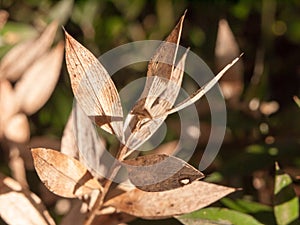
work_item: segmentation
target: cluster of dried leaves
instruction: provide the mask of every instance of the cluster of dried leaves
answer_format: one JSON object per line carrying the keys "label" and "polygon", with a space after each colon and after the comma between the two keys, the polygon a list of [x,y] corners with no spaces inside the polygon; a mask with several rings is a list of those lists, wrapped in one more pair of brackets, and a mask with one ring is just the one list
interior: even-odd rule
{"label": "cluster of dried leaves", "polygon": [[8,155],[9,159],[9,167],[15,180],[0,174],[0,214],[3,219],[10,224],[43,224],[46,219],[50,224],[54,224],[53,220],[46,211],[39,198],[28,190],[28,185],[26,177],[26,169],[32,168],[32,164],[28,150],[28,146],[39,146],[41,142],[44,138],[34,138],[30,139],[30,125],[27,117],[35,113],[44,105],[51,95],[55,87],[59,77],[63,58],[64,48],[63,41],[52,47],[58,26],[57,22],[53,22],[37,37],[25,41],[18,44],[9,51],[2,59],[0,65],[0,142],[4,155]]}
{"label": "cluster of dried leaves", "polygon": [[[214,202],[236,189],[199,181],[204,175],[187,163],[177,157],[168,155],[163,152],[155,154],[129,158],[146,140],[152,136],[169,114],[173,113],[197,101],[207,92],[238,59],[228,65],[211,81],[182,102],[174,106],[183,78],[185,61],[188,52],[184,53],[175,65],[184,15],[164,43],[160,45],[148,65],[147,79],[143,93],[130,112],[123,123],[123,113],[119,96],[114,84],[106,70],[93,54],[75,40],[66,31],[66,60],[73,91],[78,104],[75,104],[64,133],[61,146],[61,152],[52,149],[38,148],[31,149],[35,168],[40,178],[47,187],[52,192],[63,197],[81,199],[75,203],[67,216],[63,219],[62,224],[70,224],[74,222],[87,224],[117,224],[131,220],[135,217],[154,219],[171,217],[191,212],[204,207]],[[0,207],[1,217],[9,223],[16,221],[16,216],[11,213],[12,208],[19,212],[22,220],[26,219],[28,224],[55,224],[36,196],[29,192],[27,188],[19,185],[9,178],[2,177],[0,188]],[[27,51],[26,47],[33,45],[40,49],[28,60],[27,65],[32,64],[30,74],[21,78],[15,86],[16,94],[19,85],[23,95],[18,95],[22,102],[16,112],[25,112],[29,114],[35,112],[42,104],[35,108],[37,96],[50,95],[38,92],[45,89],[42,83],[39,90],[32,89],[32,84],[28,90],[28,82],[32,83],[32,79],[46,79],[49,86],[49,78],[37,76],[36,71],[50,73],[51,69],[47,70],[46,64],[58,63],[61,57],[50,55],[61,53],[61,44],[44,56],[39,55],[41,51],[41,43],[44,33],[37,41],[26,43],[17,48],[17,55]],[[91,119],[101,128],[117,137],[120,141],[120,147],[114,161],[107,157],[104,141],[98,136]],[[112,182],[122,168],[126,168],[128,172],[128,179],[118,185]],[[6,75],[1,85],[5,84],[9,86],[8,78],[15,80],[20,78],[16,75]],[[25,201],[21,208],[26,208],[26,212],[19,209],[15,203],[16,199]],[[4,58],[0,67],[2,72],[7,67]],[[56,24],[51,24],[45,33],[55,28]],[[4,210],[7,203],[11,206],[10,210]],[[86,211],[82,210],[81,204],[87,206]],[[16,114],[9,112],[8,117]],[[44,64],[36,63],[42,60]]]}

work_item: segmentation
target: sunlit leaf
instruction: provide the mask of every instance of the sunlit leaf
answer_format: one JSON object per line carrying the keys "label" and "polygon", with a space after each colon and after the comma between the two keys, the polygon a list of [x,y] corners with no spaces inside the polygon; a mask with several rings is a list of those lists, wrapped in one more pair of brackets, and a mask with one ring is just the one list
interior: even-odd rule
{"label": "sunlit leaf", "polygon": [[288,174],[286,174],[280,169],[278,164],[276,162],[276,172],[275,179],[274,196],[275,194],[274,201],[274,212],[277,224],[280,225],[296,224],[300,224],[299,219],[299,201],[294,191],[293,186],[292,180]]}
{"label": "sunlit leaf", "polygon": [[242,53],[239,57],[234,59],[231,63],[226,66],[210,81],[201,88],[195,92],[188,98],[181,102],[173,108],[168,111],[168,114],[171,114],[176,112],[190,105],[195,103],[197,101],[209,91],[221,78],[227,71],[228,70],[240,59],[243,54]]}
{"label": "sunlit leaf", "polygon": [[39,38],[29,40],[25,42],[21,43],[16,46],[6,54],[1,61],[0,66],[0,76],[3,76],[10,80],[14,81],[18,79],[34,61],[44,54],[47,50],[52,44],[55,36],[58,25],[59,24],[55,21],[48,25],[44,31]]}
{"label": "sunlit leaf", "polygon": [[54,225],[55,223],[42,203],[39,197],[27,190],[23,189],[19,183],[12,179],[4,176],[0,173],[0,216],[7,224],[34,225]]}
{"label": "sunlit leaf", "polygon": [[77,158],[78,160],[79,155],[78,151],[78,147],[75,134],[75,124],[74,113],[74,109],[73,109],[70,114],[66,125],[65,126],[63,133],[63,135],[61,141],[61,145],[60,150],[62,153],[74,158]]}
{"label": "sunlit leaf", "polygon": [[52,50],[48,53],[45,54],[37,60],[35,62],[25,73],[22,77],[17,83],[15,88],[16,92],[16,96],[23,111],[30,115],[34,113],[38,110],[44,105],[51,95],[55,87],[59,77],[63,56],[63,43],[61,42]]}
{"label": "sunlit leaf", "polygon": [[136,158],[123,161],[128,171],[129,180],[140,189],[144,191],[155,192],[170,190],[184,186],[189,184],[204,177],[202,173],[184,161],[176,157],[162,154],[158,154],[154,155],[149,155],[141,156]]}
{"label": "sunlit leaf", "polygon": [[119,96],[115,86],[112,80],[106,70],[94,55],[72,37],[65,31],[66,41],[66,62],[71,81],[72,88],[76,99],[81,107],[88,116],[93,118],[98,125],[108,132],[117,135],[122,141],[123,119],[123,113]]}
{"label": "sunlit leaf", "polygon": [[184,14],[178,23],[170,34],[163,43],[159,46],[154,55],[149,62],[148,67],[146,84],[140,97],[130,112],[125,121],[125,136],[126,146],[130,149],[135,150],[142,144],[149,139],[167,117],[166,111],[172,107],[177,98],[181,85],[184,72],[184,66],[187,54],[186,52],[175,67],[175,62],[180,39],[181,35],[182,27],[185,15]]}
{"label": "sunlit leaf", "polygon": [[228,225],[232,224],[247,225],[262,225],[262,224],[251,216],[240,212],[228,209],[222,208],[218,208],[210,207],[212,208],[201,209],[201,210],[177,217],[176,218],[181,222],[186,225],[205,224],[217,224]]}
{"label": "sunlit leaf", "polygon": [[79,159],[83,164],[95,177],[100,178],[107,177],[111,166],[115,159],[105,148],[105,143],[99,136],[92,121],[85,113],[81,108],[78,103],[74,103],[73,108],[73,124],[74,130],[73,130],[75,137],[77,148],[79,152]]}
{"label": "sunlit leaf", "polygon": [[73,158],[67,156],[57,151],[49,149],[40,148],[32,149],[32,153],[34,161],[35,168],[39,176],[42,181],[47,187],[51,191],[56,194],[65,197],[76,197],[91,193],[94,190],[102,190],[101,186],[96,179],[94,179],[87,169],[77,160]]}
{"label": "sunlit leaf", "polygon": [[176,189],[160,192],[147,192],[137,189],[129,191],[109,200],[105,204],[105,206],[110,206],[115,207],[117,211],[121,211],[138,217],[153,219],[163,218],[192,212],[207,206],[225,196],[235,191],[236,189],[200,181],[195,181],[190,184]]}

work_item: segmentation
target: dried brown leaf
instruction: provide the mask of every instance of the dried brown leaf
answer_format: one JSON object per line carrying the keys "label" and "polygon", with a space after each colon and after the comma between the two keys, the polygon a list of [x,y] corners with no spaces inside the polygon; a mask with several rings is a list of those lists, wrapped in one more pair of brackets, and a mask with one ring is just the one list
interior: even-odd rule
{"label": "dried brown leaf", "polygon": [[242,53],[239,57],[235,58],[232,62],[227,65],[210,81],[186,99],[181,102],[173,107],[172,109],[168,110],[168,114],[171,114],[180,110],[196,102],[197,101],[209,91],[222,77],[229,69],[235,65],[242,56],[243,55]]}
{"label": "dried brown leaf", "polygon": [[56,85],[60,72],[63,56],[63,44],[61,41],[55,48],[48,53],[45,54],[34,63],[25,73],[22,77],[17,83],[15,88],[16,92],[16,96],[20,103],[22,109],[26,114],[30,115],[34,113],[42,107],[46,102],[49,98],[53,91]]}
{"label": "dried brown leaf", "polygon": [[87,115],[94,118],[96,123],[108,132],[117,135],[122,141],[123,131],[123,113],[119,96],[116,88],[108,73],[96,57],[88,50],[66,32],[65,31],[66,41],[66,61],[72,87],[75,97],[80,105]]}
{"label": "dried brown leaf", "polygon": [[39,38],[23,42],[17,45],[4,56],[0,64],[0,77],[4,77],[3,76],[12,81],[16,81],[33,62],[45,53],[48,48],[52,45],[57,29],[58,25],[56,21],[55,21],[48,25],[44,31]]}
{"label": "dried brown leaf", "polygon": [[57,151],[49,149],[39,148],[35,148],[37,149],[32,149],[32,153],[34,161],[35,168],[39,176],[42,181],[47,187],[51,191],[56,194],[65,197],[76,197],[91,193],[92,191],[97,189],[102,190],[102,188],[98,181],[92,177],[92,176],[87,170],[80,162],[73,158],[67,156]]}
{"label": "dried brown leaf", "polygon": [[124,212],[139,217],[151,219],[165,218],[192,212],[207,206],[227,195],[235,191],[236,189],[214,184],[200,181],[195,181],[190,184],[179,188],[162,192],[147,192],[137,189],[127,192],[109,200],[105,204],[105,206],[110,206],[115,207],[117,211]]}
{"label": "dried brown leaf", "polygon": [[24,143],[28,141],[30,136],[30,129],[28,120],[25,114],[21,113],[17,114],[16,114],[8,120],[5,126],[4,133],[5,137],[10,140],[17,143]]}
{"label": "dried brown leaf", "polygon": [[3,220],[8,224],[16,224],[25,225],[29,224],[34,225],[54,225],[55,223],[43,205],[40,199],[35,194],[23,189],[19,183],[12,179],[4,176],[0,174],[0,215]]}
{"label": "dried brown leaf", "polygon": [[179,158],[162,154],[157,155],[149,155],[141,156],[136,158],[123,161],[125,166],[128,171],[128,175],[130,180],[135,186],[144,191],[153,192],[157,192],[175,189],[189,184],[204,177],[204,175],[189,164]]}
{"label": "dried brown leaf", "polygon": [[147,78],[145,86],[140,98],[136,103],[130,113],[127,117],[125,123],[125,134],[126,146],[130,149],[135,150],[142,144],[149,139],[167,117],[166,111],[172,107],[177,98],[181,85],[184,72],[184,66],[187,54],[186,52],[175,67],[175,62],[184,19],[185,15],[183,15],[179,22],[175,27],[171,33],[159,47],[150,61],[148,67]]}
{"label": "dried brown leaf", "polygon": [[82,164],[92,173],[94,177],[96,177],[100,179],[108,176],[109,168],[113,163],[115,159],[110,153],[108,153],[105,147],[105,143],[99,136],[92,121],[85,113],[77,103],[74,103],[73,110],[73,122],[74,130],[73,130],[75,137],[76,142],[79,153],[79,159]]}
{"label": "dried brown leaf", "polygon": [[2,138],[5,125],[9,119],[11,117],[19,111],[19,107],[17,103],[14,91],[12,86],[8,80],[4,79],[0,79],[0,113],[1,111],[0,118],[0,139]]}
{"label": "dried brown leaf", "polygon": [[[216,60],[216,67],[219,71],[226,65],[228,61],[240,54],[239,46],[230,28],[228,22],[224,19],[219,20],[219,25],[217,37],[215,50]],[[224,95],[226,99],[233,99],[237,100],[241,94],[243,90],[243,65],[242,61],[236,62],[236,66],[229,71],[230,75],[223,77],[220,81],[220,85],[222,89]]]}
{"label": "dried brown leaf", "polygon": [[61,147],[60,149],[62,153],[74,158],[78,159],[79,155],[77,145],[75,134],[75,130],[74,123],[75,123],[74,118],[74,112],[72,111],[69,116],[67,123],[64,129],[63,134],[61,141]]}

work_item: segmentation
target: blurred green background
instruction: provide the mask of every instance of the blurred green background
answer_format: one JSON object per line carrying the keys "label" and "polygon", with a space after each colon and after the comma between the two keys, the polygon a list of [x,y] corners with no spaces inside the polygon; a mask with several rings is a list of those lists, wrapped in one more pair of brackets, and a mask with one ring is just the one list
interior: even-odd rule
{"label": "blurred green background", "polygon": [[[17,1],[7,0],[0,0],[0,8],[8,13],[8,20],[0,31],[0,57],[4,56],[12,46],[33,36],[43,30],[46,24],[55,19],[74,37],[97,56],[119,45],[134,41],[149,39],[162,40],[168,35],[183,13],[187,9],[181,42],[182,46],[189,47],[205,61],[213,71],[217,73],[215,50],[219,19],[226,19],[234,35],[240,50],[244,55],[242,59],[244,68],[242,75],[243,90],[238,99],[238,104],[227,104],[227,135],[218,156],[210,167],[204,171],[209,181],[244,188],[232,197],[244,198],[272,205],[274,162],[278,161],[283,169],[293,177],[296,191],[300,195],[299,182],[295,177],[300,175],[300,110],[292,97],[299,95],[300,61],[300,0],[279,1],[269,0],[254,1],[248,0],[222,1],[155,0],[151,1],[139,0],[106,0],[102,1],[90,0],[64,0],[60,1],[40,0]],[[46,105],[30,118],[31,136],[44,135],[60,139],[72,106],[73,96],[67,71],[64,62],[58,84],[52,96]],[[135,78],[146,74],[146,65],[124,68],[113,78],[118,88],[122,87]],[[197,165],[207,142],[200,141],[191,163]],[[267,114],[261,107],[255,107],[256,102],[273,103],[280,107]],[[198,103],[201,121],[209,123],[209,113],[200,113],[202,104]],[[174,117],[167,122],[172,127],[177,127],[178,120]],[[177,140],[177,133],[167,135],[166,140]],[[61,29],[57,36],[57,41],[64,38]],[[1,167],[5,167],[6,160],[1,159]],[[209,126],[207,131],[201,132],[209,134]]]}

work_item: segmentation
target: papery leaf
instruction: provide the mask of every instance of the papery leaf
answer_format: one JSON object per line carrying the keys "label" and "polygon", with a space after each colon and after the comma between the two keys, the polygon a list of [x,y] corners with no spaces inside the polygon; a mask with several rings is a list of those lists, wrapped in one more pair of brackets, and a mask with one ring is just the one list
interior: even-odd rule
{"label": "papery leaf", "polygon": [[202,173],[181,159],[173,156],[169,156],[164,154],[159,154],[157,155],[149,155],[141,156],[136,158],[123,161],[125,166],[128,171],[128,175],[130,180],[135,186],[144,191],[153,192],[157,192],[175,189],[189,184],[204,177]]}
{"label": "papery leaf", "polygon": [[292,180],[288,174],[286,174],[280,169],[278,164],[276,163],[275,187],[274,188],[274,214],[278,225],[299,224],[300,224],[299,219],[299,202],[298,198],[295,193],[293,186]]}
{"label": "papery leaf", "polygon": [[222,208],[211,207],[211,208],[202,209],[198,211],[188,214],[176,217],[179,221],[186,225],[203,224],[218,224],[223,225],[227,224],[252,225],[262,225],[262,223],[261,223],[251,216],[240,212],[228,209]]}
{"label": "papery leaf", "polygon": [[184,100],[178,104],[168,111],[168,114],[171,114],[176,112],[196,102],[197,101],[209,91],[221,78],[227,71],[228,70],[241,58],[243,54],[240,55],[240,56],[236,58],[229,64],[225,67],[210,81],[201,88],[195,92],[188,98]]}
{"label": "papery leaf", "polygon": [[78,103],[74,103],[73,108],[73,122],[74,130],[73,130],[75,137],[76,142],[79,153],[79,159],[85,166],[95,177],[100,178],[107,177],[111,164],[112,166],[115,159],[106,149],[104,141],[100,139],[100,138],[91,119],[87,116]]}
{"label": "papery leaf", "polygon": [[172,107],[177,98],[181,86],[187,52],[182,57],[175,69],[175,62],[184,19],[185,15],[183,15],[179,22],[168,37],[166,38],[165,42],[161,44],[150,61],[148,66],[147,79],[144,89],[140,97],[125,120],[125,134],[126,146],[130,149],[135,150],[142,144],[152,136],[166,118],[167,116],[166,111]]}
{"label": "papery leaf", "polygon": [[122,140],[123,132],[123,113],[119,95],[113,82],[108,73],[96,57],[89,51],[66,32],[65,31],[66,41],[66,58],[67,68],[70,76],[72,88],[75,96],[80,106],[88,116],[93,118],[98,125],[109,133],[114,134]]}
{"label": "papery leaf", "polygon": [[151,219],[165,218],[192,212],[199,209],[207,206],[225,196],[235,191],[235,189],[219,185],[199,181],[195,181],[190,184],[179,188],[162,192],[147,192],[137,189],[124,193],[107,201],[104,205],[115,207],[117,211],[121,211],[136,216]]}
{"label": "papery leaf", "polygon": [[63,133],[62,139],[61,140],[61,144],[60,151],[64,154],[77,159],[79,158],[78,146],[77,141],[75,135],[75,127],[74,110],[72,110],[70,114],[66,125],[65,126]]}
{"label": "papery leaf", "polygon": [[22,188],[20,184],[14,180],[8,177],[6,177],[0,174],[0,217],[8,224],[14,224],[27,225],[27,224],[34,225],[54,225],[55,223],[42,203],[39,197],[27,190]]}
{"label": "papery leaf", "polygon": [[60,196],[73,198],[88,194],[89,194],[94,190],[102,190],[102,188],[98,181],[94,179],[87,169],[77,160],[73,158],[67,156],[57,151],[49,149],[40,148],[32,149],[32,154],[34,161],[35,168],[40,178],[50,191]]}
{"label": "papery leaf", "polygon": [[[219,22],[218,32],[217,37],[215,50],[216,62],[216,66],[217,70],[221,70],[227,63],[229,61],[233,58],[239,54],[240,50],[237,42],[228,24],[227,20],[221,19]],[[243,90],[243,64],[240,60],[229,72],[228,76],[224,77],[220,80],[220,86],[224,95],[225,99],[231,99],[237,101],[241,94]]]}
{"label": "papery leaf", "polygon": [[[183,56],[174,70],[171,79],[167,84],[163,85],[165,89],[161,95],[154,98],[156,99],[149,110],[150,111],[146,110],[146,112],[152,112],[152,114],[144,115],[139,115],[132,111],[128,115],[125,122],[125,131],[126,145],[130,150],[127,155],[128,155],[135,150],[152,136],[155,132],[160,126],[166,118],[168,114],[168,110],[172,107],[176,99],[179,92],[184,69],[184,65],[187,54],[187,51]],[[177,82],[173,81],[179,77],[180,81],[180,86]],[[155,75],[154,79],[161,80],[161,78]],[[145,99],[150,99],[154,96],[150,96]],[[154,82],[158,87],[158,83]]]}
{"label": "papery leaf", "polygon": [[[44,105],[51,95],[55,87],[59,77],[63,56],[63,43],[61,42],[52,50],[48,53],[45,54],[34,63],[25,73],[22,77],[17,83],[15,89],[17,98],[20,104],[22,109],[26,114],[30,115],[34,113],[38,110]],[[36,85],[32,84],[36,83]]]}
{"label": "papery leaf", "polygon": [[0,66],[0,77],[4,76],[8,79],[14,81],[18,79],[34,61],[44,54],[47,50],[52,44],[57,30],[58,25],[59,24],[55,21],[48,25],[44,31],[39,38],[26,41],[26,42],[21,43],[16,46],[6,54],[1,61]]}

